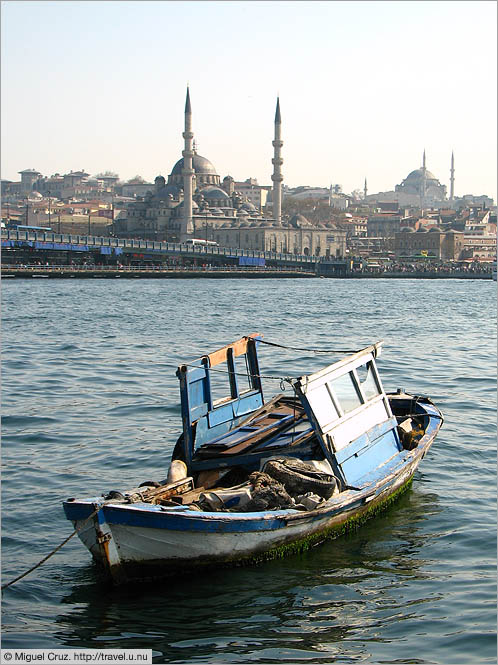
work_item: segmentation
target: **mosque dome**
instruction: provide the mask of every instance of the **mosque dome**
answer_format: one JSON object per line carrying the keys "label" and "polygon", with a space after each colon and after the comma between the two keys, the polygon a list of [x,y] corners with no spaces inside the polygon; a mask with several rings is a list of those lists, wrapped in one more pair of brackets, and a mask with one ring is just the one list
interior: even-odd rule
{"label": "mosque dome", "polygon": [[417,229],[417,233],[426,233],[428,232],[426,228],[422,226],[421,226]]}
{"label": "mosque dome", "polygon": [[415,230],[411,227],[402,227],[400,230],[401,232],[406,233],[415,233]]}
{"label": "mosque dome", "polygon": [[295,214],[289,221],[289,226],[296,228],[311,227],[312,225],[304,216],[300,214]]}
{"label": "mosque dome", "polygon": [[[412,184],[416,183],[421,182],[424,176],[424,168],[419,168],[409,173],[405,180],[405,184]],[[425,176],[426,180],[432,180],[437,181],[437,179],[429,170],[425,169]]]}
{"label": "mosque dome", "polygon": [[241,209],[245,210],[252,213],[258,212],[255,206],[250,202],[245,202],[241,205]]}
{"label": "mosque dome", "polygon": [[429,228],[429,233],[433,233],[435,232],[439,233],[441,232],[439,228],[435,226],[430,229]]}
{"label": "mosque dome", "polygon": [[[193,168],[196,175],[217,175],[215,168],[209,160],[195,153],[194,154],[192,160],[193,164]],[[182,157],[174,166],[171,175],[183,175],[184,164],[184,160]]]}
{"label": "mosque dome", "polygon": [[168,184],[157,191],[156,198],[159,200],[168,199],[170,195],[174,198],[178,198],[179,195],[183,188],[180,184]]}
{"label": "mosque dome", "polygon": [[224,200],[228,201],[230,198],[226,192],[222,189],[218,187],[214,186],[208,186],[201,189],[200,192],[206,200]]}

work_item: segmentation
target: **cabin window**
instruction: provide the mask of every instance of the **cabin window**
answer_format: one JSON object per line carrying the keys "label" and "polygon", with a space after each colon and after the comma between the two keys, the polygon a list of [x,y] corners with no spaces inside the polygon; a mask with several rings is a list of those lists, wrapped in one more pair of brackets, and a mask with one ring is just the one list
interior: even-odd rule
{"label": "cabin window", "polygon": [[307,394],[307,398],[313,410],[314,415],[321,426],[339,418],[341,414],[337,410],[329,388],[329,384],[326,383]]}
{"label": "cabin window", "polygon": [[361,400],[354,383],[351,373],[347,373],[347,374],[340,376],[333,381],[331,385],[339,401],[340,406],[345,413],[352,411],[362,404]]}
{"label": "cabin window", "polygon": [[367,365],[363,365],[357,368],[356,370],[360,386],[363,394],[366,400],[372,399],[381,392],[377,384],[374,372],[372,368],[372,363],[369,362]]}

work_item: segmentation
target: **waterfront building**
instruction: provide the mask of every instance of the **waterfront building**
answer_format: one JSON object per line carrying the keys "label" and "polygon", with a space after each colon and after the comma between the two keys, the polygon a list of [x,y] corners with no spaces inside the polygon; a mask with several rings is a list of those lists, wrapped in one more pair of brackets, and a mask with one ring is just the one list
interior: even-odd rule
{"label": "waterfront building", "polygon": [[329,258],[346,257],[346,242],[347,232],[333,223],[313,225],[303,215],[295,215],[283,225],[279,225],[276,221],[264,220],[254,223],[244,222],[234,225],[227,223],[216,229],[212,238],[221,246],[305,255],[323,256]]}
{"label": "waterfront building", "polygon": [[396,259],[400,261],[408,261],[418,258],[431,258],[443,261],[453,261],[461,259],[464,248],[464,233],[452,229],[446,232],[441,231],[438,227],[434,227],[429,230],[425,226],[420,226],[417,231],[411,227],[405,227],[395,234],[394,248]]}

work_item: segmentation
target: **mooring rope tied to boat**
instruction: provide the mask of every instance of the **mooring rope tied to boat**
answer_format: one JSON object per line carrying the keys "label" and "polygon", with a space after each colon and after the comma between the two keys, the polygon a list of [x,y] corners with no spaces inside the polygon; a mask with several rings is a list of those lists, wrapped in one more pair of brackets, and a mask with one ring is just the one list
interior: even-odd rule
{"label": "mooring rope tied to boat", "polygon": [[26,571],[9,582],[1,585],[1,590],[9,587],[35,570],[39,567],[58,551],[75,535],[100,511],[104,504],[101,504],[97,509],[93,511],[83,523],[77,528],[63,541],[47,555],[36,564]]}

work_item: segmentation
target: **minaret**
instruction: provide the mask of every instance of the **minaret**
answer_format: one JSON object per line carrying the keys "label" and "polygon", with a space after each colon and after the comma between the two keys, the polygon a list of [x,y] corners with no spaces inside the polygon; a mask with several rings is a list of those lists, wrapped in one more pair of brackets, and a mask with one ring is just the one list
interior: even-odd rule
{"label": "minaret", "polygon": [[425,150],[424,148],[423,155],[423,162],[422,169],[423,173],[422,180],[422,197],[425,197],[426,193],[426,155]]}
{"label": "minaret", "polygon": [[280,113],[279,98],[277,98],[277,102],[275,118],[275,137],[272,143],[274,150],[274,156],[271,163],[274,165],[274,171],[272,176],[273,186],[273,216],[277,223],[281,225],[282,191],[282,186],[283,176],[281,171],[281,167],[283,163],[283,159],[281,157],[281,149],[283,145],[283,141],[281,139],[281,118]]}
{"label": "minaret", "polygon": [[366,200],[367,196],[367,180],[365,177],[364,188],[364,197]]}
{"label": "minaret", "polygon": [[450,201],[453,202],[454,198],[454,154],[452,150],[451,162],[450,175]]}
{"label": "minaret", "polygon": [[185,141],[184,148],[182,152],[183,157],[184,167],[182,171],[184,183],[184,198],[183,205],[184,227],[183,232],[187,234],[192,233],[193,229],[193,178],[194,174],[193,163],[193,157],[194,153],[193,148],[192,116],[189,93],[189,89],[187,86],[187,92],[185,108],[185,130],[182,135]]}

